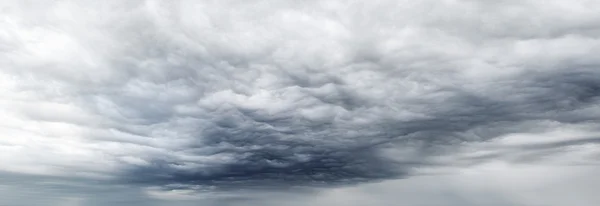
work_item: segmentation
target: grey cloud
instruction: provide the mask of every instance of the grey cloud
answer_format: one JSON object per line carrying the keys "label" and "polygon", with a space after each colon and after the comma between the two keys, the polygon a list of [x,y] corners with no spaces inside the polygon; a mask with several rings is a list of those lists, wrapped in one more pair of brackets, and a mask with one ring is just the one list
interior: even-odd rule
{"label": "grey cloud", "polygon": [[[581,0],[573,4],[579,14],[555,1],[539,7],[532,1],[475,2],[471,1],[402,3],[394,1],[378,1],[374,3],[349,3],[333,1],[281,2],[181,2],[134,1],[126,3],[93,3],[98,9],[80,2],[68,2],[28,7],[13,2],[7,3],[9,21],[1,22],[7,35],[0,36],[3,87],[0,107],[8,118],[1,123],[5,131],[32,141],[0,140],[0,146],[11,148],[4,158],[7,171],[19,173],[102,176],[111,180],[145,186],[161,186],[168,190],[175,185],[190,189],[200,186],[220,191],[261,188],[269,190],[299,186],[326,187],[411,177],[424,167],[441,167],[466,162],[465,165],[479,164],[524,152],[556,152],[550,149],[582,144],[597,145],[597,139],[592,138],[492,150],[492,154],[466,158],[460,157],[462,149],[481,143],[499,141],[504,135],[550,129],[539,122],[555,122],[566,125],[595,124],[599,119],[600,72],[595,55],[600,43],[595,37],[596,22],[582,20],[596,17]],[[437,161],[441,155],[456,159]],[[554,12],[566,12],[561,20]]]}
{"label": "grey cloud", "polygon": [[[520,97],[512,98],[507,93],[503,100],[486,98],[485,95],[471,94],[461,91],[451,91],[449,97],[437,102],[428,103],[427,108],[437,108],[429,111],[425,119],[394,119],[395,112],[390,109],[385,110],[389,114],[379,114],[360,124],[333,118],[316,124],[299,120],[292,114],[261,115],[261,110],[252,111],[236,108],[229,108],[234,111],[217,112],[208,129],[198,133],[195,142],[184,147],[184,154],[199,157],[218,155],[226,155],[236,159],[231,162],[211,163],[208,169],[193,169],[198,162],[167,159],[164,163],[156,162],[148,168],[134,169],[131,176],[141,178],[145,181],[160,181],[230,187],[283,186],[290,185],[348,183],[400,177],[409,173],[411,167],[427,164],[427,155],[439,153],[439,149],[434,145],[450,145],[466,141],[455,133],[463,132],[476,128],[485,128],[492,124],[506,122],[517,124],[528,121],[547,120],[574,124],[595,121],[594,117],[587,115],[573,115],[574,110],[596,105],[597,101],[597,85],[592,79],[595,73],[576,72],[525,76],[523,79],[515,78],[510,90]],[[421,158],[404,162],[384,157],[378,154],[378,149],[387,144],[405,145],[408,142],[422,142]],[[341,100],[337,99],[321,102],[343,108],[348,112],[360,115],[364,110],[377,109],[381,105],[358,104],[367,109],[349,107],[346,99],[357,98],[341,96]],[[590,141],[578,140],[529,147],[525,150],[539,149],[552,145],[556,147],[586,143],[595,143],[594,138]],[[479,140],[488,140],[508,131],[499,131],[494,135],[481,135]],[[347,130],[357,130],[362,132],[351,134]],[[187,165],[191,167],[182,170],[176,169]],[[275,116],[276,120],[267,120]]]}

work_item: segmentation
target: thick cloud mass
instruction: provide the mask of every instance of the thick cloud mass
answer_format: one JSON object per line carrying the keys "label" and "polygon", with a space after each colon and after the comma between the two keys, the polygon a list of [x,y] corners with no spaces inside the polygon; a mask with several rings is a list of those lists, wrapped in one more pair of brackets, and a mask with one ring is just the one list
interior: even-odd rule
{"label": "thick cloud mass", "polygon": [[500,161],[508,164],[597,165],[600,155],[600,62],[596,55],[600,50],[600,1],[470,1],[466,0],[418,1],[227,1],[58,1],[46,2],[8,1],[1,3],[0,42],[0,171],[16,174],[106,181],[149,188],[151,194],[176,190],[227,192],[260,188],[269,191],[293,187],[324,188],[418,176],[442,171],[446,168],[463,169]]}

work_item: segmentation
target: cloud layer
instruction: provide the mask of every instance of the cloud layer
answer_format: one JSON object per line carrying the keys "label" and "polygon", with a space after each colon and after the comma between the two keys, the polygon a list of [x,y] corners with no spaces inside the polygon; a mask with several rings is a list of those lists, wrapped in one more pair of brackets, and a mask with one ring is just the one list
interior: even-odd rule
{"label": "cloud layer", "polygon": [[0,170],[8,173],[114,181],[122,184],[148,187],[152,191],[234,191],[256,189],[270,190],[294,187],[322,188],[402,178],[440,172],[447,168],[466,168],[497,161],[513,164],[596,165],[599,157],[600,77],[599,61],[595,54],[600,52],[600,14],[594,10],[600,5],[595,1],[418,1],[249,1],[133,1],[123,2],[69,1],[47,2],[9,1],[0,3],[5,14],[0,23],[0,142]]}

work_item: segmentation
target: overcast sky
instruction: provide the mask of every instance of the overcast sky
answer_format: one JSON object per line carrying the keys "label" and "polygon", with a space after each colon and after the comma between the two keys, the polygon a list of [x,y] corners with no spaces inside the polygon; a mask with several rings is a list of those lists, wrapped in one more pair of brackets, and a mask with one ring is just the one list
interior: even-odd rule
{"label": "overcast sky", "polygon": [[600,1],[594,0],[355,0],[246,0],[112,1],[78,0],[34,1],[10,0],[0,1],[0,206],[123,206],[128,205],[289,206],[353,206],[376,205],[418,206],[596,206],[600,201],[600,82]]}

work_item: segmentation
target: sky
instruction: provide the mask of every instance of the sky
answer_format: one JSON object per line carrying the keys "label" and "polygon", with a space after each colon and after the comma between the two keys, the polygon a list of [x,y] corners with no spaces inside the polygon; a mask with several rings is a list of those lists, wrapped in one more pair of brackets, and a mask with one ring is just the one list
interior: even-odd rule
{"label": "sky", "polygon": [[596,206],[600,199],[596,191],[600,186],[600,78],[600,0],[421,0],[377,0],[367,1],[345,0],[229,0],[129,1],[59,0],[55,1],[9,0],[0,2],[0,192],[0,206],[119,206],[123,205],[176,206],[255,206],[351,206],[374,205],[420,206]]}

